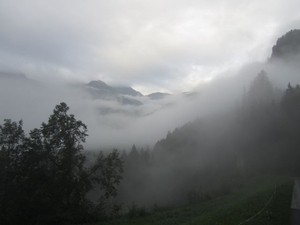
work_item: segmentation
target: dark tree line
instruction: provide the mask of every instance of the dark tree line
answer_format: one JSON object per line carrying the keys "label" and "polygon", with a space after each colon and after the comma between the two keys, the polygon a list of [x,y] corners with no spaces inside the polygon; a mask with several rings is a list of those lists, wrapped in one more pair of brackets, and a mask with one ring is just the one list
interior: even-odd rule
{"label": "dark tree line", "polygon": [[290,60],[291,58],[295,58],[295,56],[299,54],[300,50],[300,30],[295,29],[288,32],[277,40],[276,45],[273,46],[272,51],[271,60],[279,59]]}
{"label": "dark tree line", "polygon": [[22,121],[16,122],[7,119],[0,127],[0,224],[51,224],[82,223],[97,220],[97,216],[99,207],[87,199],[86,195],[97,184],[101,187],[103,196],[102,197],[107,199],[117,194],[117,186],[122,178],[123,165],[117,150],[104,157],[101,153],[93,166],[87,166],[82,144],[87,136],[87,128],[85,124],[80,121],[75,119],[74,115],[68,113],[69,107],[64,103],[61,104],[56,106],[47,123],[42,123],[41,128],[32,130],[27,137],[22,128]]}
{"label": "dark tree line", "polygon": [[[300,137],[299,135],[300,107],[300,88],[298,84],[294,87],[289,84],[287,88],[279,98],[264,72],[256,77],[255,81],[244,98],[238,111],[238,131],[236,137],[236,148],[239,155],[243,157],[244,164],[244,168],[249,171],[256,171],[273,174],[278,174],[290,176],[299,176],[300,172],[299,162],[300,156],[298,149]],[[251,88],[255,85],[257,89]],[[253,97],[254,94],[258,96]],[[261,92],[261,94],[256,94]]]}
{"label": "dark tree line", "polygon": [[253,80],[248,89],[244,88],[244,93],[236,107],[229,112],[198,119],[182,126],[167,134],[166,137],[157,142],[152,151],[147,157],[150,161],[143,160],[144,151],[138,151],[134,145],[129,155],[124,154],[125,166],[124,182],[120,185],[120,191],[128,203],[134,202],[140,205],[167,204],[194,202],[204,201],[222,195],[229,193],[242,185],[246,179],[258,173],[291,176],[300,176],[300,153],[298,149],[300,145],[300,85],[293,86],[289,84],[285,91],[274,88],[265,71],[261,71]]}

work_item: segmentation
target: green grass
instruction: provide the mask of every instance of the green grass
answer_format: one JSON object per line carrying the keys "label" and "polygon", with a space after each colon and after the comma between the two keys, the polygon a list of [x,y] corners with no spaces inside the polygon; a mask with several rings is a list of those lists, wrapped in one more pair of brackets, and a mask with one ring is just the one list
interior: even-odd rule
{"label": "green grass", "polygon": [[293,180],[286,178],[270,176],[259,176],[248,182],[240,189],[231,194],[221,197],[202,203],[187,206],[167,211],[152,213],[142,217],[134,218],[129,218],[125,216],[119,219],[108,222],[103,224],[116,224],[125,225],[138,224],[149,225],[163,224],[178,225],[176,224],[187,225],[197,224],[206,225],[237,225],[256,214],[264,207],[271,197],[276,189],[276,193],[267,207],[257,216],[245,224],[250,225],[263,225],[289,224],[291,195],[293,186]]}

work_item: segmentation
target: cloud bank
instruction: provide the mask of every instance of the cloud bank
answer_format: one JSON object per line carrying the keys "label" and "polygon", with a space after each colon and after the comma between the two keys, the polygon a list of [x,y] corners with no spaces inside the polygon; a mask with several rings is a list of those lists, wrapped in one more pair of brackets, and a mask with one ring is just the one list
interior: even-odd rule
{"label": "cloud bank", "polygon": [[61,1],[55,0],[46,1],[31,0],[22,2],[14,0],[8,1],[0,0],[0,19],[1,23],[0,38],[0,70],[22,72],[32,78],[49,82],[65,80],[75,80],[88,82],[93,79],[100,79],[110,83],[120,83],[133,86],[146,94],[155,91],[164,91],[178,93],[188,90],[215,77],[221,73],[239,67],[252,60],[265,60],[270,54],[271,48],[277,37],[288,31],[291,27],[298,28],[300,16],[298,9],[300,5],[298,0],[254,1],[238,0],[222,1],[218,0],[208,1],[183,0],[143,1],[130,0],[128,1],[114,0],[106,2],[92,0],[88,1],[72,0]]}

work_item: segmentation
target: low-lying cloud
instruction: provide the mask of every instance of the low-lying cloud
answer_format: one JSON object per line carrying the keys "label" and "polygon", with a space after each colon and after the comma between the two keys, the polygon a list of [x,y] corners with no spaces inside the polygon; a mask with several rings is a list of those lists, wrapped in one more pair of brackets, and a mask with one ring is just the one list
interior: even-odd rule
{"label": "low-lying cloud", "polygon": [[144,104],[139,106],[129,105],[123,105],[113,100],[94,99],[79,85],[59,84],[50,84],[39,82],[34,82],[25,80],[1,79],[0,86],[0,120],[7,119],[11,119],[16,121],[23,119],[24,123],[24,127],[27,132],[32,129],[40,126],[42,122],[47,121],[55,106],[61,102],[66,102],[70,108],[70,113],[75,114],[76,118],[83,121],[88,126],[89,134],[87,141],[86,148],[93,149],[109,149],[113,148],[124,149],[129,149],[133,144],[144,147],[148,144],[151,148],[159,139],[164,138],[168,131],[171,131],[180,126],[197,118],[201,118],[218,113],[222,113],[231,110],[241,99],[244,88],[248,88],[254,78],[261,70],[265,70],[270,80],[275,87],[285,90],[289,82],[293,85],[300,83],[300,78],[298,73],[299,67],[298,63],[280,62],[274,63],[252,63],[240,70],[236,73],[219,75],[219,78],[207,83],[203,84],[196,88],[190,96],[186,94],[172,95],[160,100],[152,100],[147,97],[131,97],[134,99],[142,102]]}

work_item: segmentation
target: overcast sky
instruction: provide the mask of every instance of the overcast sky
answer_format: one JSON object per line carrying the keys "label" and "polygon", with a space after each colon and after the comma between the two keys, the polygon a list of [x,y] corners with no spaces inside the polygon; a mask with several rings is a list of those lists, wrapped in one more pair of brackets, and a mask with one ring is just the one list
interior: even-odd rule
{"label": "overcast sky", "polygon": [[31,78],[43,81],[76,81],[87,82],[91,80],[99,79],[109,84],[120,84],[129,85],[145,94],[155,91],[162,91],[177,93],[190,90],[220,74],[237,68],[247,62],[255,60],[264,61],[270,56],[272,47],[277,39],[292,28],[300,28],[300,0],[161,0],[157,1],[151,0],[45,0],[0,0],[0,71],[22,72]]}

